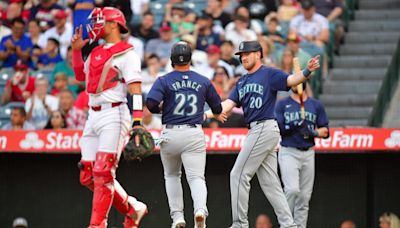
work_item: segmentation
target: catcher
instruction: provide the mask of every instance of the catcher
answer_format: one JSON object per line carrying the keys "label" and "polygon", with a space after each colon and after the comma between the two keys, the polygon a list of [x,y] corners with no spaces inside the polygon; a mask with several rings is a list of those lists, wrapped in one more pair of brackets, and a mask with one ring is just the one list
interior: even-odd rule
{"label": "catcher", "polygon": [[[124,228],[138,227],[141,220],[147,213],[147,205],[128,195],[115,178],[115,174],[125,139],[126,134],[130,131],[131,117],[127,105],[126,92],[132,93],[133,101],[134,134],[136,139],[134,148],[141,148],[144,130],[141,126],[142,110],[141,79],[141,65],[140,58],[134,53],[133,46],[121,40],[121,33],[127,33],[126,20],[121,11],[112,7],[103,8],[94,8],[88,18],[89,22],[87,28],[91,41],[103,38],[106,43],[93,49],[85,63],[82,58],[81,50],[90,40],[82,40],[82,26],[76,30],[71,42],[73,53],[73,69],[78,81],[86,81],[86,90],[89,95],[89,114],[80,144],[82,157],[79,166],[81,170],[80,175],[80,183],[93,191],[92,211],[89,228],[106,228],[108,214],[112,204],[119,212],[125,216]],[[146,148],[150,143],[144,143]]]}

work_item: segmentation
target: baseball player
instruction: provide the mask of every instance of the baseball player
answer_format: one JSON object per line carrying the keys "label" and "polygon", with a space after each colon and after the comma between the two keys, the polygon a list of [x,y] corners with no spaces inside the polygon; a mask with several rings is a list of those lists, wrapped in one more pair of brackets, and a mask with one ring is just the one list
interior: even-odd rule
{"label": "baseball player", "polygon": [[[181,182],[181,166],[183,164],[191,192],[194,206],[194,212],[195,228],[204,228],[206,219],[208,212],[206,204],[207,198],[207,190],[204,176],[206,159],[206,152],[205,137],[201,127],[203,120],[205,101],[210,106],[213,113],[220,114],[222,110],[221,101],[215,89],[209,80],[204,76],[190,70],[191,52],[191,46],[185,42],[178,42],[171,48],[171,60],[174,71],[160,77],[156,80],[147,97],[146,104],[149,110],[153,113],[158,113],[162,110],[162,121],[163,125],[160,139],[161,159],[163,166],[166,189],[170,210],[170,214],[173,221],[172,228],[183,228],[186,224],[184,218],[183,192]],[[162,108],[159,107],[162,101]]]}
{"label": "baseball player", "polygon": [[143,203],[128,195],[115,178],[115,174],[125,138],[131,127],[131,117],[127,104],[126,94],[128,90],[133,98],[133,107],[134,127],[141,126],[142,107],[141,84],[141,66],[140,59],[135,53],[132,46],[121,40],[121,34],[128,32],[124,15],[117,9],[112,7],[94,8],[88,19],[87,31],[92,42],[101,38],[105,40],[105,44],[93,49],[86,61],[82,60],[81,48],[90,41],[82,38],[82,26],[77,28],[71,41],[73,52],[73,68],[78,81],[86,81],[86,90],[89,95],[89,114],[80,143],[82,156],[80,163],[80,183],[93,191],[92,213],[89,228],[107,228],[107,218],[111,205],[117,208],[125,217],[124,228],[138,227],[140,221],[147,212],[147,206]]}
{"label": "baseball player", "polygon": [[[314,57],[308,62],[308,66],[301,73],[289,75],[279,69],[267,67],[262,64],[262,48],[259,42],[255,41],[244,41],[239,46],[239,50],[236,54],[239,58],[244,67],[248,72],[239,79],[236,84],[228,99],[222,102],[223,109],[223,113],[228,113],[236,106],[243,108],[245,121],[248,125],[249,131],[239,154],[230,175],[231,201],[232,206],[233,228],[248,228],[249,224],[247,215],[250,186],[250,181],[256,173],[260,184],[264,193],[273,207],[278,219],[281,228],[296,227],[277,174],[277,155],[274,150],[280,139],[278,123],[275,121],[274,110],[278,90],[282,90],[287,91],[292,86],[302,83],[312,72],[319,68],[319,56]],[[224,115],[220,115],[218,120],[225,122]],[[206,112],[207,118],[211,117],[211,112]]]}
{"label": "baseball player", "polygon": [[329,137],[328,124],[328,119],[323,106],[319,101],[307,96],[306,89],[306,84],[304,81],[302,95],[304,103],[305,116],[304,121],[301,117],[300,108],[300,100],[296,85],[292,89],[293,94],[277,103],[275,111],[275,115],[279,126],[281,137],[281,147],[278,154],[278,158],[284,190],[288,203],[296,224],[300,228],[305,228],[307,223],[309,204],[312,192],[314,180],[314,140],[316,137],[323,138]]}

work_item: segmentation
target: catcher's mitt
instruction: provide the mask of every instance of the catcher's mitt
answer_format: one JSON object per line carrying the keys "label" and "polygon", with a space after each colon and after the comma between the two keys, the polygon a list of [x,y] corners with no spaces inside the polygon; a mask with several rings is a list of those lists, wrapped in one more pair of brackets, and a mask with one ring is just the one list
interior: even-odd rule
{"label": "catcher's mitt", "polygon": [[124,155],[124,158],[129,161],[135,160],[139,160],[140,161],[144,158],[152,154],[153,151],[155,146],[154,140],[152,136],[148,131],[143,128],[136,128],[132,129],[130,138],[128,142],[125,146],[123,151]]}

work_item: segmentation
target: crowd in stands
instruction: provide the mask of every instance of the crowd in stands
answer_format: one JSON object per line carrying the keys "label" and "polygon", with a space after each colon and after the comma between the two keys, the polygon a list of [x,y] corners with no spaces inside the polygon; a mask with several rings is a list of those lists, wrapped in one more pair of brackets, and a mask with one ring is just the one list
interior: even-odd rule
{"label": "crowd in stands", "polygon": [[[95,6],[113,6],[122,10],[126,16],[130,32],[124,39],[131,43],[142,60],[143,92],[148,92],[156,78],[172,70],[169,57],[171,48],[174,43],[181,40],[188,42],[193,47],[192,69],[204,75],[212,81],[222,99],[226,98],[238,78],[246,72],[234,54],[242,40],[258,40],[263,48],[263,63],[268,66],[280,68],[289,73],[293,70],[293,56],[299,57],[302,69],[311,56],[319,54],[324,62],[324,70],[320,73],[325,78],[328,67],[327,45],[338,44],[343,37],[344,25],[340,18],[345,6],[344,0],[272,0],[204,0],[204,9],[190,8],[185,0],[165,0],[163,6],[164,14],[159,22],[152,10],[151,1],[147,0],[19,0],[0,1],[0,51],[1,71],[9,74],[8,80],[5,84],[1,102],[3,106],[10,102],[24,102],[25,114],[17,107],[18,114],[37,129],[55,128],[82,129],[88,109],[84,83],[78,82],[71,67],[71,56],[70,40],[76,27],[87,22],[87,17]],[[228,124],[210,123],[213,127],[241,127],[245,126],[241,117],[242,113],[240,109],[236,109]],[[85,59],[91,49],[99,43],[95,42],[84,48],[83,54]],[[151,118],[159,119],[158,115]],[[88,37],[85,31],[84,37]]]}

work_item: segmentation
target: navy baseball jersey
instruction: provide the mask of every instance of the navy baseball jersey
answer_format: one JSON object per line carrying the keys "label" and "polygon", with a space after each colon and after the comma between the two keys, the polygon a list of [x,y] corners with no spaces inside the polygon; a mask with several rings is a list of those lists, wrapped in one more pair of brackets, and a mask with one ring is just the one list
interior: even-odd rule
{"label": "navy baseball jersey", "polygon": [[193,71],[180,72],[178,71],[172,71],[156,80],[147,96],[147,99],[152,99],[159,103],[163,100],[162,109],[162,124],[201,124],[203,121],[204,108],[205,102],[213,109],[215,107],[220,106],[221,100],[210,80],[203,76]]}
{"label": "navy baseball jersey", "polygon": [[236,85],[228,98],[235,102],[239,108],[242,105],[244,113],[244,118],[246,123],[250,123],[254,121],[270,119],[274,119],[274,111],[277,93],[278,90],[288,91],[290,89],[287,85],[288,74],[278,69],[261,66],[257,71],[251,74],[247,74],[243,76],[237,81]]}
{"label": "navy baseball jersey", "polygon": [[[307,148],[311,147],[315,145],[313,137],[305,139],[303,135],[299,131],[297,127],[296,128],[297,123],[301,121],[300,104],[291,97],[287,97],[277,103],[275,111],[276,111],[276,118],[280,129],[282,141],[281,140],[281,145],[286,147],[303,148]],[[305,120],[308,127],[312,130],[316,129],[314,128],[328,127],[329,122],[324,108],[321,102],[312,98],[308,97],[304,103],[305,111]]]}

